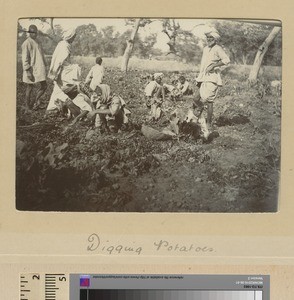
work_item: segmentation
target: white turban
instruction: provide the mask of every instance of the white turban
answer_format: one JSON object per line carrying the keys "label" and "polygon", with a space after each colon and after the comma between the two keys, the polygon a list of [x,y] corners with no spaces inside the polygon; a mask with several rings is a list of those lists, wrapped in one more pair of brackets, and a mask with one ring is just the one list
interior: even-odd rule
{"label": "white turban", "polygon": [[154,73],[153,77],[155,78],[153,79],[156,79],[160,77],[162,78],[163,77],[163,73]]}
{"label": "white turban", "polygon": [[70,39],[76,34],[76,30],[74,28],[70,28],[70,29],[64,31],[62,35],[62,39],[66,41]]}
{"label": "white turban", "polygon": [[206,36],[209,35],[211,36],[216,40],[220,39],[220,36],[217,30],[216,29],[212,29],[212,30],[205,33]]}

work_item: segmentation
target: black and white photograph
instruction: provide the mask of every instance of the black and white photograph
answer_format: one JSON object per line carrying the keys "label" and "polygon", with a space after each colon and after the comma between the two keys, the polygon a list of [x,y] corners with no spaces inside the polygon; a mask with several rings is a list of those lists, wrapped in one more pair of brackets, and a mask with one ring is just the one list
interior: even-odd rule
{"label": "black and white photograph", "polygon": [[282,99],[282,24],[279,20],[227,19],[147,18],[77,18],[35,17],[18,19],[17,30],[16,57],[17,61],[16,80],[16,178],[15,200],[16,209],[22,211],[87,212],[254,213],[273,213],[279,211]]}

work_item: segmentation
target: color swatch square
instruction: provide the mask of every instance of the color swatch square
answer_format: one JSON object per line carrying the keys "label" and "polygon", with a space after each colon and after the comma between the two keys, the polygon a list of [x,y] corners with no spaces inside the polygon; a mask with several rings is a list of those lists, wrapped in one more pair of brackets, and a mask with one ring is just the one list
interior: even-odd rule
{"label": "color swatch square", "polygon": [[81,275],[80,278],[80,287],[89,287],[90,285],[90,275]]}

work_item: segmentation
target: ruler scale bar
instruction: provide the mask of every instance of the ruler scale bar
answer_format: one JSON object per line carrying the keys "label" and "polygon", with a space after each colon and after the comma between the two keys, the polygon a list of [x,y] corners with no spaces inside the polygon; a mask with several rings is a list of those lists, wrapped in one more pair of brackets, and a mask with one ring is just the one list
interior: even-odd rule
{"label": "ruler scale bar", "polygon": [[24,273],[19,275],[19,298],[17,299],[24,300],[65,300],[64,296],[68,293],[68,275],[63,273],[55,273],[51,274],[41,273]]}
{"label": "ruler scale bar", "polygon": [[53,283],[45,283],[45,286],[55,286],[55,284]]}

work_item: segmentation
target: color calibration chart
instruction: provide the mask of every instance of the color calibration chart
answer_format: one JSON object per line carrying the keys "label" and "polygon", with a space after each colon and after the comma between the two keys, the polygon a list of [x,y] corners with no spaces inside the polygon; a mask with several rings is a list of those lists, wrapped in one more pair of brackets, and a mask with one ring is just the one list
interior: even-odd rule
{"label": "color calibration chart", "polygon": [[54,274],[40,273],[26,273],[20,275],[20,300],[270,300],[270,275],[204,275],[136,274],[72,274],[58,273]]}
{"label": "color calibration chart", "polygon": [[83,275],[70,275],[70,300],[270,300],[269,290],[270,278],[266,275],[92,275],[87,274]]}

